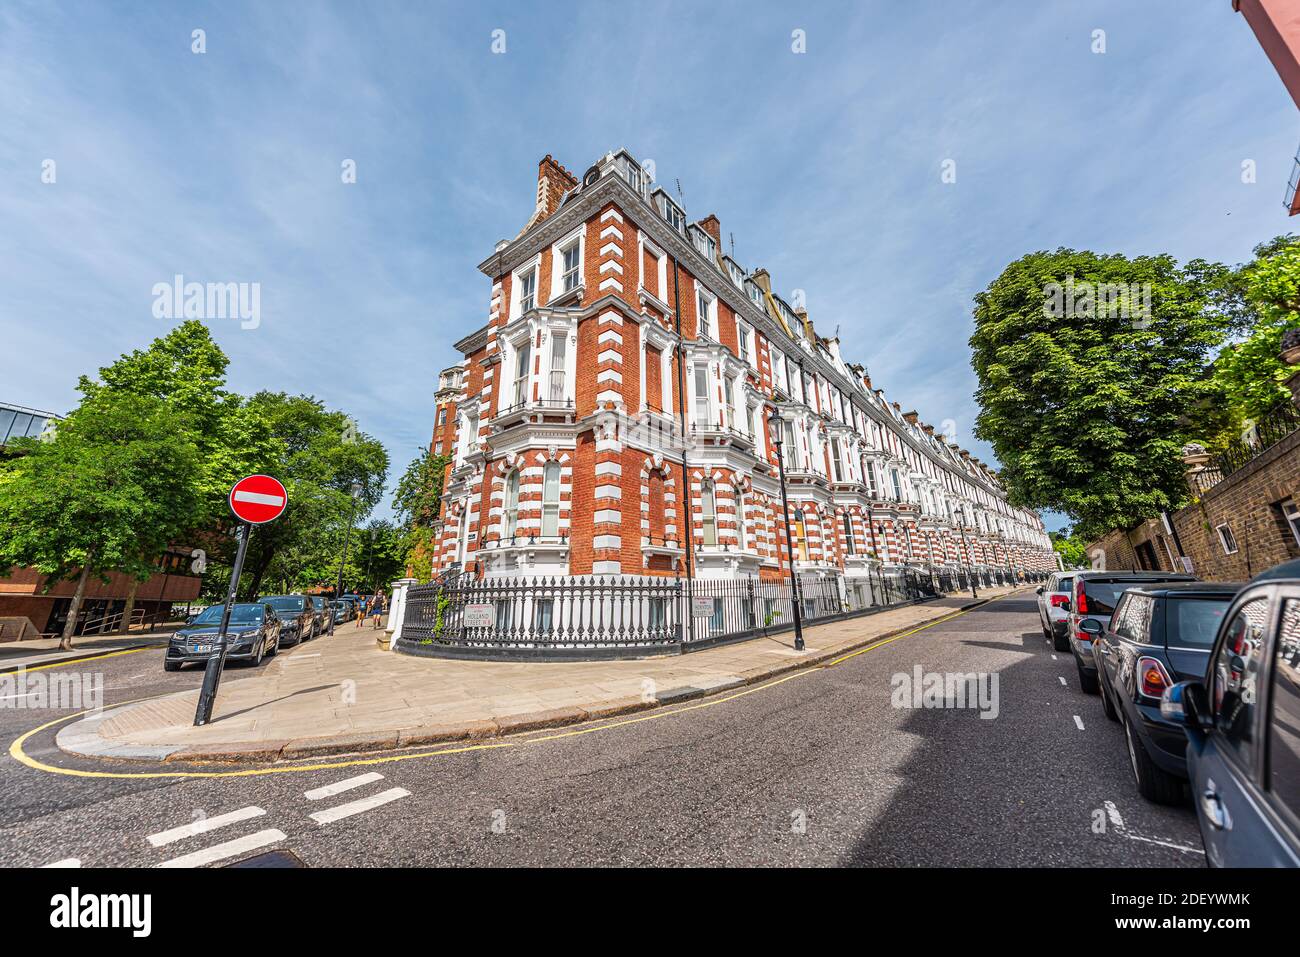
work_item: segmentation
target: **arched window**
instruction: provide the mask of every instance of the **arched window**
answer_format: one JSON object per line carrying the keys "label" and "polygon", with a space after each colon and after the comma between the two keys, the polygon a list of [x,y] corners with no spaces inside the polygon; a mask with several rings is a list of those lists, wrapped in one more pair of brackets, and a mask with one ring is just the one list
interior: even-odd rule
{"label": "arched window", "polygon": [[741,490],[737,489],[735,497],[736,520],[738,547],[742,551],[746,550],[748,545],[747,538],[745,509],[746,505],[745,493]]}
{"label": "arched window", "polygon": [[520,476],[518,469],[512,471],[507,478],[505,498],[505,538],[512,538],[516,533],[518,525],[519,494]]}
{"label": "arched window", "polygon": [[717,526],[716,505],[714,485],[712,481],[704,481],[701,486],[701,504],[703,545],[708,546],[715,546],[717,542]]}
{"label": "arched window", "polygon": [[542,537],[557,537],[559,533],[560,487],[560,477],[561,467],[557,461],[549,461],[544,469],[542,525]]}
{"label": "arched window", "polygon": [[666,536],[666,518],[665,483],[663,475],[657,471],[653,471],[648,474],[647,485],[647,516],[649,525],[647,531],[651,544],[662,544]]}

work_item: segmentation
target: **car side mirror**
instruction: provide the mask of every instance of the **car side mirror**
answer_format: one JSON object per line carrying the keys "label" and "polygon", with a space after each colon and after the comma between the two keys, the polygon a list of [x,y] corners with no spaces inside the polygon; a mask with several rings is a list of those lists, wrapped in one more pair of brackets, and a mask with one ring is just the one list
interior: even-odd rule
{"label": "car side mirror", "polygon": [[1079,630],[1090,635],[1101,635],[1104,629],[1100,621],[1089,618],[1080,622],[1078,626]]}
{"label": "car side mirror", "polygon": [[1160,711],[1163,718],[1183,724],[1186,728],[1196,731],[1206,731],[1210,725],[1210,720],[1208,694],[1205,687],[1201,682],[1190,680],[1177,683],[1166,689],[1161,696]]}
{"label": "car side mirror", "polygon": [[1040,596],[1044,593],[1044,589],[1042,585],[1036,588],[1035,593]]}
{"label": "car side mirror", "polygon": [[1071,605],[1070,600],[1067,598],[1062,601],[1061,607],[1068,612],[1071,610]]}

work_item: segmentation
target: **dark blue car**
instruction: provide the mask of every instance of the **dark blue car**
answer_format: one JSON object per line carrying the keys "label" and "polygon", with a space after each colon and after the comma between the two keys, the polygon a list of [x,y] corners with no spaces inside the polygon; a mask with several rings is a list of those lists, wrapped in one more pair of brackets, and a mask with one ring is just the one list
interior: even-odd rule
{"label": "dark blue car", "polygon": [[[1157,803],[1174,804],[1183,800],[1187,770],[1184,754],[1187,740],[1182,723],[1164,718],[1159,711],[1163,691],[1178,681],[1204,679],[1211,650],[1224,615],[1242,584],[1195,582],[1152,584],[1131,588],[1122,594],[1109,621],[1093,641],[1103,711],[1109,719],[1123,723],[1130,762],[1139,793]],[[1097,627],[1085,621],[1085,630]]]}
{"label": "dark blue car", "polygon": [[1178,683],[1163,694],[1162,711],[1166,719],[1183,721],[1188,741],[1186,757],[1193,798],[1209,863],[1215,866],[1300,866],[1300,563],[1290,563],[1257,578],[1240,592],[1228,609],[1212,650],[1206,679]]}

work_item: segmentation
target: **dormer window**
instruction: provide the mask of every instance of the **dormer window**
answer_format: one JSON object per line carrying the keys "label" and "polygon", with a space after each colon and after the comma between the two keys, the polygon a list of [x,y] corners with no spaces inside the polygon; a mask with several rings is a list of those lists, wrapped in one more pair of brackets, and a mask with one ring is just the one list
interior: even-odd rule
{"label": "dormer window", "polygon": [[681,208],[674,203],[661,189],[655,193],[655,203],[664,219],[673,229],[679,232],[685,231],[685,215]]}
{"label": "dormer window", "polygon": [[745,285],[746,292],[754,303],[761,307],[763,303],[763,292],[757,285],[748,281]]}
{"label": "dormer window", "polygon": [[699,252],[712,263],[716,261],[716,244],[712,236],[697,227],[692,227],[691,234],[693,243]]}

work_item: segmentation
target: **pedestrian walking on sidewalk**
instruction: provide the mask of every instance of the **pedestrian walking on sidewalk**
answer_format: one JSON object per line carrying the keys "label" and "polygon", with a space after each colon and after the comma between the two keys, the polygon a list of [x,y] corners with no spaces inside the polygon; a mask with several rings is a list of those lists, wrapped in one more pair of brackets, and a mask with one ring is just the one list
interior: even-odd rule
{"label": "pedestrian walking on sidewalk", "polygon": [[357,600],[358,606],[358,616],[355,628],[360,629],[365,621],[367,609],[367,598],[359,595]]}
{"label": "pedestrian walking on sidewalk", "polygon": [[372,619],[374,629],[379,629],[382,624],[382,617],[384,609],[384,600],[382,595],[377,593],[371,601],[370,612]]}

